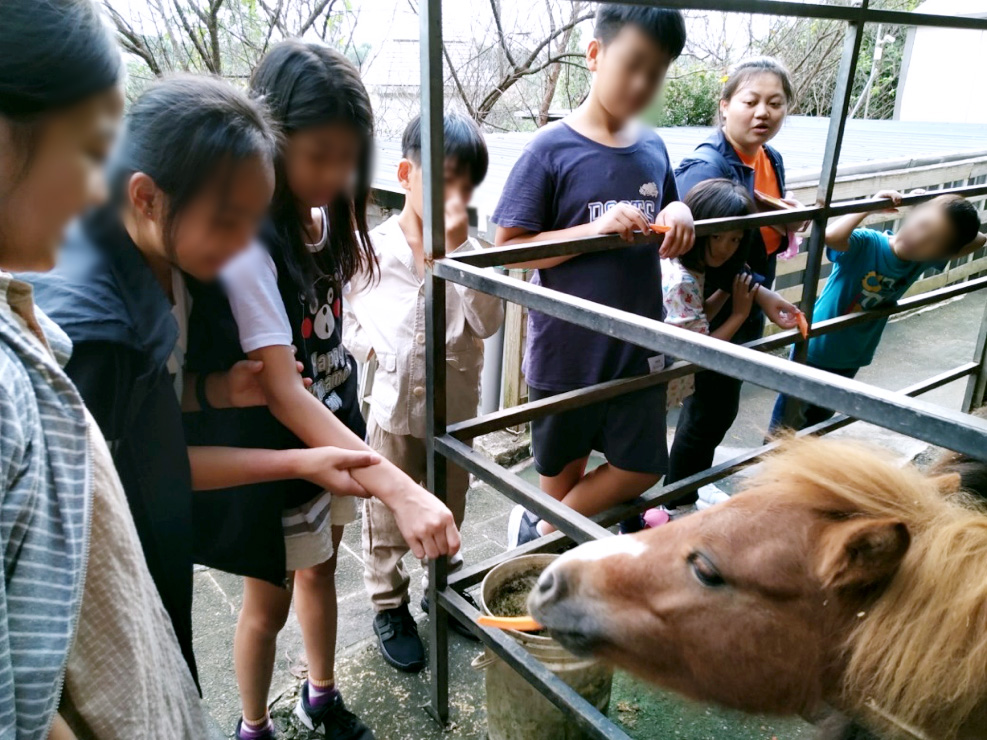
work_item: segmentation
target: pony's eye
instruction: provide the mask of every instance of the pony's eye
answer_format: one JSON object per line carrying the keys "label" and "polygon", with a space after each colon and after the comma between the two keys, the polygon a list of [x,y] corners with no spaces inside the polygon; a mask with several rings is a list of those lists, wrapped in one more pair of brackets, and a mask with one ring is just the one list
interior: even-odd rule
{"label": "pony's eye", "polygon": [[697,580],[704,586],[712,588],[720,587],[725,585],[725,580],[713,565],[707,557],[697,552],[690,555],[688,560],[693,573]]}

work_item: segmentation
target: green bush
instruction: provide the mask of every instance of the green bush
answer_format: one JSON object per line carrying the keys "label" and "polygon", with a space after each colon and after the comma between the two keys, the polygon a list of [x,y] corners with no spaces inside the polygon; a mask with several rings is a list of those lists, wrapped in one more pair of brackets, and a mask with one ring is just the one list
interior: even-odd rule
{"label": "green bush", "polygon": [[662,127],[683,126],[711,126],[715,121],[721,87],[721,77],[713,71],[701,69],[673,78],[667,79],[662,91],[650,108],[644,113],[644,120],[651,125]]}

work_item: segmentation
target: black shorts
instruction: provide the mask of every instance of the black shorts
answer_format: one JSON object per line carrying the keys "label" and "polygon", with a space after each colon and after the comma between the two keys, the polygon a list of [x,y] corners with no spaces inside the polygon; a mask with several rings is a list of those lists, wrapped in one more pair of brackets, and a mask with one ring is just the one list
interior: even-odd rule
{"label": "black shorts", "polygon": [[[657,386],[532,421],[532,444],[536,470],[541,475],[551,477],[558,476],[569,463],[587,456],[594,450],[601,452],[611,465],[624,471],[661,475],[666,472],[668,459],[666,435],[666,385]],[[536,401],[562,392],[542,390],[529,386],[529,400]]]}

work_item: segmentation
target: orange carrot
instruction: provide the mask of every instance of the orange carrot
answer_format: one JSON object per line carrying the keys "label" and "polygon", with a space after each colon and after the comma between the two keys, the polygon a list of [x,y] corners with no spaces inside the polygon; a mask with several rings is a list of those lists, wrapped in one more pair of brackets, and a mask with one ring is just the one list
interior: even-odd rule
{"label": "orange carrot", "polygon": [[538,631],[543,627],[530,616],[516,617],[504,617],[488,615],[480,615],[477,619],[477,623],[482,626],[508,630],[513,630],[525,632]]}
{"label": "orange carrot", "polygon": [[809,333],[809,324],[803,312],[799,312],[796,317],[797,326],[803,338],[807,340]]}
{"label": "orange carrot", "polygon": [[650,229],[656,234],[663,234],[668,233],[672,228],[669,226],[657,224],[650,224]]}

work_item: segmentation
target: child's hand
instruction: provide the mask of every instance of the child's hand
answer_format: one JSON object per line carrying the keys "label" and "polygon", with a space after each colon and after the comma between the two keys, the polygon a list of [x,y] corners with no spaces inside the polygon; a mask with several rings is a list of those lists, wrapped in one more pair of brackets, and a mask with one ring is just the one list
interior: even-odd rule
{"label": "child's hand", "polygon": [[670,259],[678,257],[692,249],[695,239],[695,231],[693,217],[689,207],[679,201],[671,203],[657,215],[655,223],[671,228],[664,236],[659,252],[661,257]]}
{"label": "child's hand", "polygon": [[[804,204],[797,200],[792,192],[788,191],[782,201],[794,209],[801,209],[805,207]],[[788,232],[798,232],[805,231],[809,226],[810,220],[786,225]]]}
{"label": "child's hand", "polygon": [[617,203],[593,223],[598,235],[617,234],[624,240],[629,242],[633,240],[633,231],[650,233],[649,223],[643,213],[637,208],[627,203]]}
{"label": "child's hand", "polygon": [[881,212],[890,213],[897,213],[897,207],[900,206],[901,200],[903,196],[900,192],[893,190],[882,190],[875,194],[874,199],[889,199],[893,202],[893,207],[881,210]]}
{"label": "child's hand", "polygon": [[[264,366],[263,361],[253,360],[242,360],[234,364],[227,372],[211,374],[207,384],[207,396],[214,408],[224,408],[228,407],[239,408],[267,405],[267,399],[258,378]],[[312,379],[304,377],[303,382],[306,388],[312,385]],[[303,371],[303,364],[296,361],[296,369],[300,375]],[[213,381],[214,392],[209,393],[210,386],[209,381]]]}
{"label": "child's hand", "polygon": [[429,492],[417,485],[411,485],[399,495],[389,497],[385,503],[391,510],[400,531],[406,542],[416,558],[421,559],[455,554],[460,549],[460,536],[451,511]]}
{"label": "child's hand", "polygon": [[299,477],[325,489],[336,495],[367,498],[371,495],[350,475],[353,469],[369,467],[380,463],[382,458],[377,454],[368,450],[352,450],[330,446],[298,450],[303,459],[298,471]]}
{"label": "child's hand", "polygon": [[760,287],[759,283],[755,282],[751,273],[735,275],[732,290],[732,314],[746,319],[749,315],[753,305],[755,298]]}
{"label": "child's hand", "polygon": [[770,290],[758,291],[757,302],[766,316],[771,322],[784,329],[790,329],[795,328],[800,310],[795,306],[775,292]]}
{"label": "child's hand", "polygon": [[457,249],[467,241],[469,236],[469,228],[468,213],[466,205],[458,194],[454,194],[445,202],[445,221],[446,249],[448,253]]}

